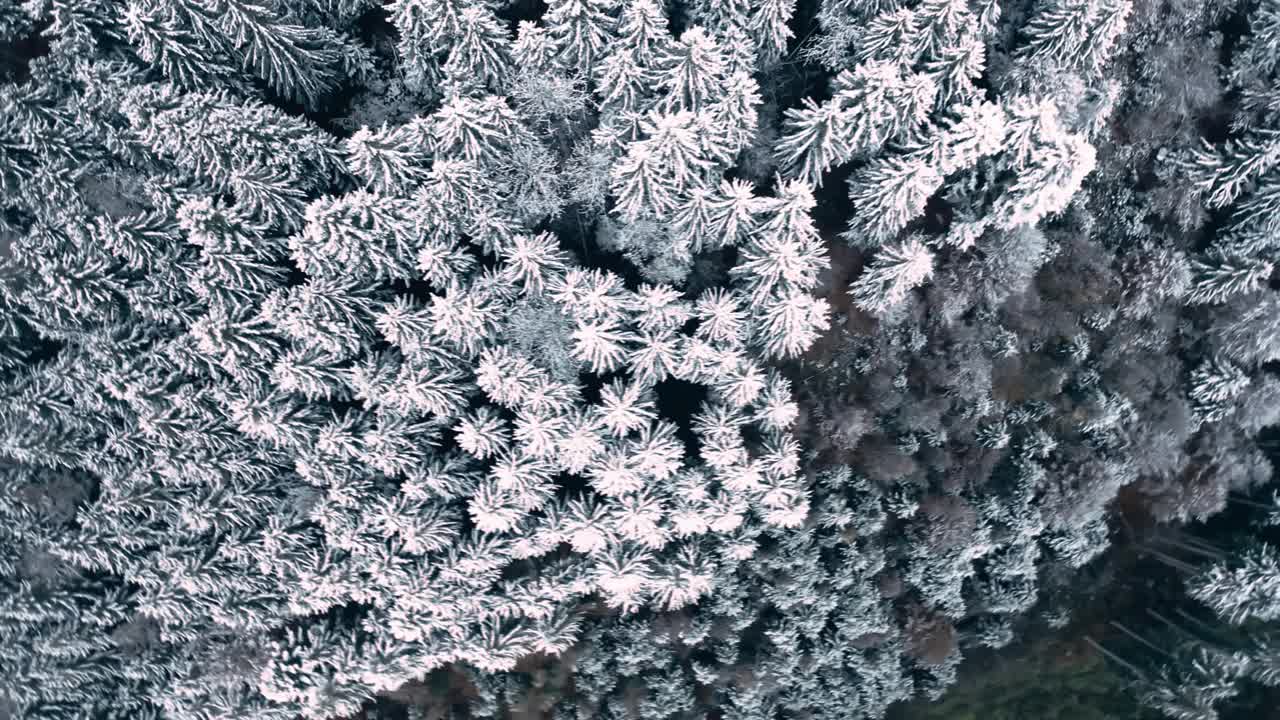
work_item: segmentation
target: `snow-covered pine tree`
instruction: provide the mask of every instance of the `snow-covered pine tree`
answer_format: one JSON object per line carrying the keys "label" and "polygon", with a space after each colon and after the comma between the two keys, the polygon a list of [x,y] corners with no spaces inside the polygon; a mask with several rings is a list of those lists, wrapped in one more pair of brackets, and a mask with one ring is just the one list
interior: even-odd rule
{"label": "snow-covered pine tree", "polygon": [[919,237],[913,237],[900,244],[887,245],[880,250],[868,267],[851,286],[850,293],[858,307],[872,314],[881,315],[890,311],[904,300],[908,292],[922,283],[932,275],[934,267],[934,256]]}

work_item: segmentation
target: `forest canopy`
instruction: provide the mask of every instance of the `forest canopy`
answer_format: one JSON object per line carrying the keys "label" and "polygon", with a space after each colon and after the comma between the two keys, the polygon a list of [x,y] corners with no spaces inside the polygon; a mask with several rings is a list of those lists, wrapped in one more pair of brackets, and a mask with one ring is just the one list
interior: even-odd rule
{"label": "forest canopy", "polygon": [[[338,720],[395,697],[418,717],[880,719],[894,702],[944,694],[966,653],[1070,622],[1069,588],[1123,533],[1210,520],[1235,497],[1277,525],[1269,430],[1280,418],[1280,293],[1273,272],[1280,231],[1280,1],[1181,0],[0,0],[0,716],[29,720]],[[1240,637],[1141,677],[1143,702],[1179,720],[1208,720],[1238,681],[1280,685],[1280,551],[1255,527],[1223,549],[1184,539],[1166,562],[1185,575],[1187,595]]]}

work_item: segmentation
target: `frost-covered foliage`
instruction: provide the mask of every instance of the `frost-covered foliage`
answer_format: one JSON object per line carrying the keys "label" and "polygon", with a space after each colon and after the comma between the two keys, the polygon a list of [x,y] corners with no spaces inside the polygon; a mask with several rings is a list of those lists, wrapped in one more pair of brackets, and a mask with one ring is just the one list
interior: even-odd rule
{"label": "frost-covered foliage", "polygon": [[1242,555],[1239,565],[1232,568],[1219,563],[1193,579],[1189,589],[1190,595],[1211,608],[1225,620],[1238,624],[1251,620],[1272,621],[1280,620],[1280,557],[1274,547],[1263,544]]}
{"label": "frost-covered foliage", "polygon": [[[1208,19],[1195,45],[1124,0],[1059,2],[778,0],[388,0],[0,0],[0,127],[0,619],[0,715],[19,718],[336,719],[433,673],[465,679],[472,717],[541,710],[562,718],[785,717],[880,718],[894,701],[943,693],[967,647],[1004,645],[1038,599],[1043,568],[1065,578],[1107,548],[1113,499],[1127,486],[1162,520],[1208,516],[1270,475],[1254,436],[1277,420],[1280,301],[1271,287],[1280,147],[1273,99],[1275,8],[1260,6],[1224,73],[1239,101],[1229,138],[1202,139],[1192,121],[1129,127],[1169,98],[1202,113],[1215,89],[1170,88],[1142,62],[1142,52],[1217,61]],[[572,674],[573,694],[545,692],[539,660]]]}

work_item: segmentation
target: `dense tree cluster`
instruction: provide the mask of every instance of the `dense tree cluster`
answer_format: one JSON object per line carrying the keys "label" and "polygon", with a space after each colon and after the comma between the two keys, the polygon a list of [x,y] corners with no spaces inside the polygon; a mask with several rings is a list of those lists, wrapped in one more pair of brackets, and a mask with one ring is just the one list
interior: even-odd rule
{"label": "dense tree cluster", "polygon": [[[1257,433],[1280,418],[1280,294],[1270,286],[1280,219],[1280,5],[1112,0],[388,0],[0,0],[0,537],[0,714],[17,718],[334,719],[435,672],[466,677],[470,717],[532,711],[559,718],[796,717],[881,718],[891,702],[945,691],[966,648],[1005,646],[1043,593],[1107,549],[1120,494],[1162,523],[1206,518],[1272,479]],[[1227,619],[1277,620],[1277,554],[1265,546],[1208,573],[1192,592]],[[573,678],[550,690],[548,663]]]}

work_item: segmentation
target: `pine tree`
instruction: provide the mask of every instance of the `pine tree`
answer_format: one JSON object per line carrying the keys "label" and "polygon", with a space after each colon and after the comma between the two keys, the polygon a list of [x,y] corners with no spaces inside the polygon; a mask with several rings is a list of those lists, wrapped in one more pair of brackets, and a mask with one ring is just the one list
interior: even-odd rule
{"label": "pine tree", "polygon": [[138,136],[156,155],[212,185],[216,190],[233,195],[241,209],[269,224],[292,230],[300,225],[306,192],[324,188],[335,176],[342,163],[335,143],[311,124],[254,101],[237,101],[227,94],[214,92],[178,94],[173,88],[161,86],[141,86],[130,92],[123,110]]}
{"label": "pine tree", "polygon": [[653,113],[641,126],[646,139],[628,144],[627,153],[614,167],[611,173],[611,189],[617,199],[615,208],[626,220],[634,220],[643,216],[661,216],[677,208],[679,195],[702,183],[701,172],[711,167],[693,125],[696,116],[686,110],[671,114]]}
{"label": "pine tree", "polygon": [[934,156],[934,161],[945,176],[973,166],[981,159],[1000,153],[1008,133],[1008,116],[1004,109],[994,103],[980,102],[958,106],[953,110],[952,118],[936,136],[936,140],[926,146]]}
{"label": "pine tree", "polygon": [[1227,306],[1228,315],[1212,328],[1210,335],[1215,347],[1228,358],[1247,367],[1280,358],[1280,326],[1276,313],[1278,303],[1273,293],[1265,293],[1259,298],[1243,298]]}
{"label": "pine tree", "polygon": [[615,320],[605,319],[580,322],[572,333],[574,357],[586,364],[593,373],[609,372],[619,367],[626,357],[626,344],[633,337],[620,327]]}
{"label": "pine tree", "polygon": [[769,216],[754,234],[752,240],[742,249],[741,260],[731,272],[744,280],[746,286],[753,296],[757,298],[772,291],[808,290],[814,287],[819,269],[826,261],[826,253],[810,214],[815,204],[812,188],[805,181],[779,181],[776,196],[761,205],[768,208]]}
{"label": "pine tree", "polygon": [[431,118],[433,149],[436,153],[475,163],[491,163],[500,160],[510,148],[526,138],[528,132],[502,97],[492,96],[476,99],[454,95]]}
{"label": "pine tree", "polygon": [[1222,246],[1246,253],[1260,252],[1273,246],[1272,235],[1277,228],[1275,211],[1280,208],[1280,186],[1273,172],[1261,176],[1254,191],[1242,199],[1233,209],[1233,222],[1232,233],[1222,240]]}
{"label": "pine tree", "polygon": [[292,288],[278,290],[264,302],[261,316],[278,329],[279,333],[304,347],[323,351],[343,360],[358,354],[375,332],[374,317],[378,307],[378,295],[350,280],[313,279],[306,284]]}
{"label": "pine tree", "polygon": [[1207,605],[1228,622],[1239,624],[1252,620],[1271,621],[1280,616],[1280,609],[1276,603],[1277,585],[1280,581],[1280,560],[1272,546],[1258,545],[1240,558],[1238,565],[1233,567],[1216,564],[1190,581],[1188,592],[1192,597]]}
{"label": "pine tree", "polygon": [[786,132],[774,153],[793,172],[802,172],[815,183],[827,168],[850,161],[856,154],[876,151],[888,141],[908,135],[922,124],[939,88],[927,74],[904,74],[900,66],[891,62],[871,61],[840,73],[833,82],[833,98],[820,106],[807,98],[803,109],[788,110]]}
{"label": "pine tree", "polygon": [[769,202],[757,197],[749,183],[741,180],[721,181],[718,188],[694,187],[671,221],[674,235],[689,247],[690,252],[696,253],[704,250],[737,245],[742,238],[749,236],[759,223],[757,217]]}
{"label": "pine tree", "polygon": [[667,94],[662,102],[663,109],[669,112],[677,112],[682,110],[697,111],[703,109],[715,99],[723,96],[727,88],[727,70],[724,55],[714,37],[701,28],[695,27],[684,32],[678,42],[674,43],[661,57],[659,82]]}
{"label": "pine tree", "polygon": [[416,226],[412,205],[406,201],[359,191],[338,197],[317,199],[308,205],[305,215],[305,224],[301,232],[289,238],[291,254],[298,266],[309,275],[335,279],[351,276],[394,279],[414,278]]}
{"label": "pine tree", "polygon": [[709,131],[713,130],[724,135],[717,161],[725,165],[732,164],[743,150],[751,146],[758,134],[760,109],[763,103],[759,84],[747,70],[728,68],[730,72],[722,86],[724,91],[703,116]]}
{"label": "pine tree", "polygon": [[825,300],[816,298],[801,290],[776,291],[764,299],[761,310],[762,314],[757,335],[766,356],[781,358],[796,357],[809,348],[830,325],[829,307]]}
{"label": "pine tree", "polygon": [[238,69],[234,59],[226,54],[227,47],[220,45],[209,46],[200,42],[197,36],[179,20],[180,16],[162,3],[133,0],[125,4],[121,12],[121,21],[140,59],[156,67],[175,84],[185,88],[207,87],[218,82],[235,83],[238,75]]}
{"label": "pine tree", "polygon": [[898,8],[876,15],[868,20],[865,27],[857,36],[855,56],[859,62],[875,61],[894,62],[903,65],[912,65],[920,58],[926,47],[920,42],[921,18],[919,11],[909,8]]}
{"label": "pine tree", "polygon": [[458,30],[449,49],[449,57],[442,70],[446,77],[453,79],[479,80],[482,84],[494,88],[502,86],[511,70],[509,42],[506,29],[491,9],[480,4],[463,7],[457,16]]}
{"label": "pine tree", "polygon": [[856,244],[873,245],[892,238],[911,221],[923,213],[928,199],[942,185],[942,178],[935,169],[920,157],[887,156],[873,161],[849,178],[849,195],[855,214],[843,236]]}
{"label": "pine tree", "polygon": [[675,44],[667,28],[669,22],[664,5],[654,0],[637,0],[625,3],[621,10],[617,31],[617,43],[621,51],[629,53],[632,61],[641,68],[652,71],[668,60]]}
{"label": "pine tree", "polygon": [[902,302],[910,290],[920,285],[932,275],[934,268],[934,256],[918,237],[913,237],[900,244],[888,245],[881,249],[869,266],[851,286],[850,293],[859,308],[876,315],[883,315]]}
{"label": "pine tree", "polygon": [[[1095,169],[1097,160],[1096,149],[1080,134],[1065,133],[1053,116],[1037,119],[1039,127],[1033,131],[1030,154],[1022,156],[1030,161],[1020,168],[1018,177],[1003,197],[996,202],[992,213],[1006,228],[1034,224],[1046,216],[1061,212],[1079,189],[1085,177]],[[1016,128],[1010,135],[1014,143],[1019,140]]]}
{"label": "pine tree", "polygon": [[284,96],[315,107],[324,95],[336,88],[341,74],[349,70],[348,59],[354,51],[342,37],[328,29],[307,27],[291,21],[288,12],[271,0],[130,0],[127,12],[134,18],[150,18],[156,31],[134,33],[142,42],[142,54],[173,73],[176,80],[191,79],[190,61],[183,58],[207,54],[236,57],[251,72]]}
{"label": "pine tree", "polygon": [[597,66],[597,83],[601,90],[602,99],[601,104],[607,111],[621,116],[640,112],[649,105],[656,74],[654,70],[641,65],[634,54],[624,48],[609,54]]}
{"label": "pine tree", "polygon": [[853,148],[847,143],[850,136],[850,111],[834,102],[829,102],[819,105],[810,98],[804,98],[802,108],[791,108],[786,111],[787,133],[777,147],[779,162],[794,169],[801,178],[817,186],[821,186],[823,174],[832,167],[847,161],[853,154]]}
{"label": "pine tree", "polygon": [[1274,167],[1280,160],[1280,138],[1265,130],[1256,135],[1228,141],[1220,151],[1206,143],[1190,150],[1181,164],[1193,189],[1204,196],[1206,204],[1210,207],[1223,207],[1229,205],[1260,176]]}
{"label": "pine tree", "polygon": [[1038,11],[1030,20],[1024,30],[1029,40],[1020,51],[1032,58],[1052,61],[1067,67],[1075,67],[1093,71],[1101,67],[1112,50],[1119,35],[1124,32],[1131,5],[1127,0],[1066,0],[1053,3]]}
{"label": "pine tree", "polygon": [[1241,257],[1215,253],[1201,260],[1194,260],[1192,266],[1198,276],[1188,296],[1188,301],[1194,303],[1222,303],[1236,296],[1258,292],[1263,289],[1274,269],[1271,262],[1258,258]]}
{"label": "pine tree", "polygon": [[919,29],[919,37],[916,42],[920,43],[924,56],[935,58],[949,45],[953,42],[953,38],[963,36],[968,29],[968,24],[973,20],[973,15],[966,3],[960,3],[953,0],[925,0],[917,10],[917,21]]}
{"label": "pine tree", "polygon": [[1249,34],[1241,50],[1233,60],[1230,70],[1231,78],[1236,85],[1245,85],[1251,79],[1257,77],[1265,77],[1275,72],[1277,65],[1275,49],[1280,46],[1280,13],[1274,5],[1267,3],[1260,3],[1251,12],[1249,18]]}
{"label": "pine tree", "polygon": [[924,68],[939,88],[938,103],[944,107],[960,103],[972,103],[981,100],[982,94],[975,83],[983,74],[987,66],[987,51],[981,36],[975,33],[966,33],[959,42],[942,47],[936,58],[925,64]]}
{"label": "pine tree", "polygon": [[795,11],[795,0],[765,0],[753,8],[747,27],[750,36],[756,43],[760,59],[767,65],[778,61],[786,51],[790,39],[794,36],[789,23]]}
{"label": "pine tree", "polygon": [[558,61],[587,75],[613,37],[617,21],[617,3],[613,0],[555,0],[548,4],[548,9],[543,19],[556,46]]}
{"label": "pine tree", "polygon": [[1233,403],[1249,386],[1252,380],[1242,369],[1228,362],[1220,360],[1211,360],[1191,373],[1191,389],[1189,394],[1199,419],[1204,422],[1217,422],[1226,418],[1233,408]]}
{"label": "pine tree", "polygon": [[411,123],[390,128],[385,125],[376,131],[363,126],[344,142],[348,166],[353,174],[362,180],[368,189],[379,194],[401,195],[426,178],[425,168],[430,161],[429,139],[418,124]]}
{"label": "pine tree", "polygon": [[387,5],[391,20],[399,34],[398,50],[405,75],[406,85],[418,91],[430,91],[441,79],[439,52],[452,44],[452,40],[461,35],[461,14],[471,3],[449,0],[394,0]]}

